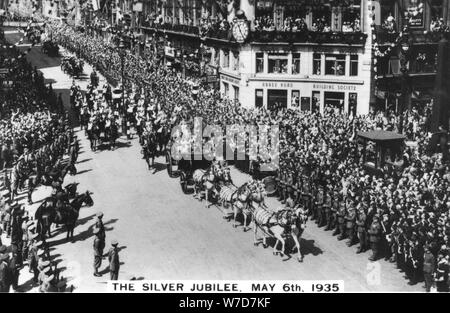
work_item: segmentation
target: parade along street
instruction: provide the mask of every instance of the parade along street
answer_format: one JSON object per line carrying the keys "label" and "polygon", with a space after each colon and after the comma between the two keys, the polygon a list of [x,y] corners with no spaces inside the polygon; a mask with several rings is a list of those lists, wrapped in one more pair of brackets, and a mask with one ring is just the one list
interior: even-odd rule
{"label": "parade along street", "polygon": [[[92,275],[92,248],[91,237],[93,217],[97,209],[105,213],[106,237],[120,239],[122,265],[120,273],[121,277],[142,277],[146,279],[312,279],[345,279],[345,290],[421,290],[420,286],[406,285],[401,273],[389,264],[381,261],[371,265],[364,256],[357,255],[309,222],[302,239],[305,258],[304,262],[300,264],[291,260],[285,262],[263,249],[256,249],[252,244],[251,235],[233,227],[222,219],[220,212],[212,207],[207,209],[198,201],[180,191],[178,181],[168,177],[161,157],[157,159],[159,170],[153,175],[146,168],[145,162],[139,162],[140,148],[135,139],[120,138],[120,148],[114,151],[91,152],[84,132],[76,129],[80,143],[80,161],[77,165],[78,174],[68,178],[68,183],[73,181],[92,191],[96,206],[80,210],[79,221],[75,229],[75,243],[64,243],[63,235],[59,234],[50,239],[54,252],[62,256],[61,266],[65,268],[64,275],[70,278],[75,291],[94,292],[104,290],[103,278],[95,279]],[[59,59],[51,58],[41,53],[40,47],[33,47],[26,58],[45,75],[46,79],[54,81],[53,89],[62,93],[65,106],[69,110],[69,90],[72,79],[61,72],[58,65]],[[232,176],[236,185],[243,184],[249,178],[232,168]],[[33,195],[36,200],[49,193],[48,189],[40,189]],[[76,81],[84,91],[88,82],[83,79]],[[16,33],[7,35],[11,42],[22,35]],[[84,73],[91,73],[91,65],[85,64]],[[274,199],[269,199],[268,204],[274,206],[278,205]],[[21,275],[19,283],[26,281],[26,275]],[[100,84],[105,82],[101,77]]]}

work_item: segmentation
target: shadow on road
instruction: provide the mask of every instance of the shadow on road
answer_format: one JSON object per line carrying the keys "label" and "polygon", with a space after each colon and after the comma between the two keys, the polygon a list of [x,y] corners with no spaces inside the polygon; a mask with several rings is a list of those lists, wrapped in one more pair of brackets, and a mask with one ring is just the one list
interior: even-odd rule
{"label": "shadow on road", "polygon": [[83,170],[78,172],[76,175],[79,175],[92,171],[92,169],[86,169],[88,170]]}

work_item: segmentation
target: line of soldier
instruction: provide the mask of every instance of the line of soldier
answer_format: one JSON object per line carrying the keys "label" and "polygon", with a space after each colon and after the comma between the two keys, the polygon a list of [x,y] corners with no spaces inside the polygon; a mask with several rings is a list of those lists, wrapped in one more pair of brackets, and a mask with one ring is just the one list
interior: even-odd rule
{"label": "line of soldier", "polygon": [[281,168],[278,173],[278,196],[280,201],[291,206],[297,204],[303,205],[307,210],[309,214],[319,227],[325,227],[325,231],[333,231],[332,235],[341,240],[347,239],[346,243],[348,247],[358,244],[357,253],[361,253],[371,249],[370,261],[375,261],[382,258],[396,264],[399,269],[403,269],[413,285],[423,278],[425,282],[425,288],[429,292],[435,281],[439,291],[448,291],[449,259],[450,249],[441,247],[432,242],[424,242],[424,238],[420,236],[415,232],[411,232],[411,226],[404,221],[395,219],[387,213],[377,209],[375,204],[370,205],[368,201],[359,196],[344,195],[338,188],[326,188],[319,179],[318,171],[298,173],[291,169]]}
{"label": "line of soldier", "polygon": [[35,221],[29,220],[28,215],[23,216],[19,215],[18,221],[23,221],[21,225],[21,231],[17,235],[11,237],[11,244],[8,248],[6,245],[0,245],[0,261],[3,262],[0,266],[0,292],[9,292],[11,288],[15,291],[19,291],[20,287],[18,283],[21,269],[28,265],[29,272],[33,274],[33,284],[39,286],[39,292],[56,292],[65,290],[66,284],[64,280],[60,279],[59,270],[55,261],[51,257],[48,243],[44,240],[40,240],[40,236],[36,231],[36,226]]}

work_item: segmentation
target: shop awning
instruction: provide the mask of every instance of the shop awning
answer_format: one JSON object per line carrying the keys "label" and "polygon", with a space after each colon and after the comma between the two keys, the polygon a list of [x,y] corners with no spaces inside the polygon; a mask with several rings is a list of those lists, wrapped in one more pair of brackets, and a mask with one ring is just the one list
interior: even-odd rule
{"label": "shop awning", "polygon": [[380,130],[375,130],[377,131],[362,132],[358,132],[358,137],[361,138],[372,141],[377,142],[397,141],[403,140],[406,138],[404,135],[396,133],[396,132]]}

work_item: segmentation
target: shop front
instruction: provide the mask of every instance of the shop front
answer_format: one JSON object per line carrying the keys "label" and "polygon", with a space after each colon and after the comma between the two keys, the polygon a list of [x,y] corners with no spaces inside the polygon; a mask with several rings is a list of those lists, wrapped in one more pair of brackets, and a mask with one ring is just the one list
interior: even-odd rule
{"label": "shop front", "polygon": [[[259,81],[255,79],[249,81],[246,99],[244,105],[248,106],[252,105],[247,100],[254,99],[254,107],[265,107],[271,110],[283,108],[290,108],[304,111],[323,112],[327,108],[335,109],[341,112],[356,114],[367,114],[369,110],[369,86],[362,81],[354,82],[337,83],[331,82],[316,82],[308,80],[291,82],[281,81]],[[252,98],[248,93],[253,93]]]}
{"label": "shop front", "polygon": [[227,97],[227,98],[242,102],[242,99],[240,99],[240,86],[241,80],[240,75],[236,75],[220,71],[219,77],[220,79],[220,90],[223,96]]}

